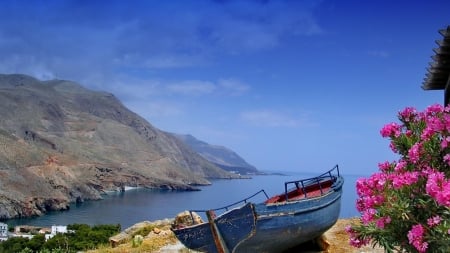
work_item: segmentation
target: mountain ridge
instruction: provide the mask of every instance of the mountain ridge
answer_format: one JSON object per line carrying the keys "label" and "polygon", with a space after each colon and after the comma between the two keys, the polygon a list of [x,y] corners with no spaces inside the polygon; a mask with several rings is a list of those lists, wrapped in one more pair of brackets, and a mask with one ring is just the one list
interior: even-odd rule
{"label": "mountain ridge", "polygon": [[41,81],[30,76],[18,74],[0,74],[0,113],[2,117],[0,124],[0,219],[5,219],[41,215],[49,211],[69,209],[70,203],[99,199],[108,191],[118,190],[127,185],[163,189],[186,190],[196,190],[193,186],[210,184],[208,179],[217,178],[240,178],[237,174],[228,172],[206,160],[177,138],[153,126],[147,121],[124,106],[113,94],[101,91],[92,91],[72,81],[62,80]]}
{"label": "mountain ridge", "polygon": [[189,146],[207,160],[218,166],[223,169],[231,172],[238,173],[244,175],[265,174],[258,171],[256,167],[248,163],[241,157],[235,152],[223,146],[217,145],[213,145],[206,142],[200,140],[189,134],[179,134],[171,133],[182,141]]}

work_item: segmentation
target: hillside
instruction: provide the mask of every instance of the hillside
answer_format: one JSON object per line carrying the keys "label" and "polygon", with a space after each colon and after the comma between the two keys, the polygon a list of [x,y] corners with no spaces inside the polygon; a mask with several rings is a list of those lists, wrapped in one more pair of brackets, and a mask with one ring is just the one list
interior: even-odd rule
{"label": "hillside", "polygon": [[209,184],[209,178],[234,178],[239,176],[225,171],[203,158],[177,138],[154,127],[143,118],[129,110],[113,95],[109,93],[89,90],[76,83],[63,80],[40,81],[29,76],[15,74],[13,75],[0,75],[0,114],[3,118],[0,122],[0,219],[40,215],[51,210],[61,210],[69,208],[70,202],[98,199],[106,192],[119,189],[127,185],[166,189],[194,190],[193,185]]}
{"label": "hillside", "polygon": [[255,174],[262,174],[256,168],[248,163],[241,157],[233,151],[225,147],[216,145],[212,145],[198,139],[191,135],[172,134],[181,140],[204,158],[225,170],[234,172],[239,173],[243,175],[248,174],[254,175]]}

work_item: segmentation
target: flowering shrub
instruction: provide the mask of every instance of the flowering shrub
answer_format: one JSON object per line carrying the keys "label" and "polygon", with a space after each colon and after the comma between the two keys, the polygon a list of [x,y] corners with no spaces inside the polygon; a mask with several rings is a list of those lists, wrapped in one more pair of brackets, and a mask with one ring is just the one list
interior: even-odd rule
{"label": "flowering shrub", "polygon": [[382,246],[386,252],[450,252],[450,128],[450,106],[432,105],[423,112],[418,112],[413,108],[407,108],[397,114],[401,124],[391,123],[384,126],[381,131],[382,137],[391,139],[390,148],[400,156],[399,161],[378,163],[379,171],[368,178],[359,179],[356,184],[358,197],[356,206],[361,215],[360,224],[346,227],[346,231],[350,234],[350,244],[357,248],[370,243]]}

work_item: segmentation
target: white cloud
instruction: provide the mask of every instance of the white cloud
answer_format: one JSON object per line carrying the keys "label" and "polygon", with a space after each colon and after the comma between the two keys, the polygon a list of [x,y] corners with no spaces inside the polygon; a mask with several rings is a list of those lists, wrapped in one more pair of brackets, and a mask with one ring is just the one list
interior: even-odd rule
{"label": "white cloud", "polygon": [[218,86],[222,88],[230,94],[236,96],[242,95],[248,91],[249,89],[250,91],[250,86],[237,79],[221,79],[217,81],[218,85]]}
{"label": "white cloud", "polygon": [[46,64],[46,63],[37,59],[33,56],[13,55],[8,58],[4,58],[0,60],[0,73],[14,73],[27,74],[35,77],[41,80],[47,80],[52,79],[56,77],[55,75]]}
{"label": "white cloud", "polygon": [[247,84],[237,79],[228,78],[230,79],[220,79],[217,81],[191,80],[179,81],[180,82],[162,84],[165,81],[161,81],[161,85],[164,86],[165,84],[165,90],[170,93],[193,96],[197,96],[219,94],[223,94],[233,96],[239,96],[244,94],[250,89],[250,85]]}
{"label": "white cloud", "polygon": [[240,116],[242,120],[250,124],[258,126],[267,127],[298,127],[302,125],[302,120],[300,120],[280,112],[273,111],[269,110],[260,110],[258,111],[250,111],[242,112]]}
{"label": "white cloud", "polygon": [[183,81],[175,83],[169,84],[168,84],[166,88],[169,92],[181,94],[186,95],[194,95],[199,96],[197,95],[211,94],[216,88],[215,84],[211,82],[207,81],[195,80],[186,80],[188,81]]}
{"label": "white cloud", "polygon": [[128,101],[126,104],[128,108],[139,115],[150,120],[152,119],[161,118],[174,117],[183,114],[183,109],[175,103],[168,101],[146,101],[141,100],[137,101]]}

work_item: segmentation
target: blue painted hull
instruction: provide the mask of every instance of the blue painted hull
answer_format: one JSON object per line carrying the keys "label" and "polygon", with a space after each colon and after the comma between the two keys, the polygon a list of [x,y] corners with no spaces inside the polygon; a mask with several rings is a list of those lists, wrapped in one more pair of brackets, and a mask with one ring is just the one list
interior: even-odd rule
{"label": "blue painted hull", "polygon": [[[253,206],[251,203],[244,206],[230,211],[225,214],[220,216],[215,219],[215,223],[220,231],[227,244],[233,247],[249,237],[256,229]],[[217,251],[210,223],[203,223],[177,230],[173,230],[179,240],[187,247],[202,252],[217,252]]]}
{"label": "blue painted hull", "polygon": [[334,225],[339,217],[341,202],[341,190],[319,198],[279,205],[270,206],[265,204],[255,204],[256,220],[256,233],[251,237],[244,240],[231,251],[236,253],[245,252],[280,252],[294,247],[300,244],[317,238]]}
{"label": "blue painted hull", "polygon": [[[281,201],[269,203],[267,202],[255,204],[251,203],[224,213],[214,219],[212,223],[205,223],[173,230],[178,239],[187,247],[196,251],[213,253],[222,252],[245,253],[245,252],[272,253],[282,252],[303,243],[317,238],[334,225],[339,217],[343,180],[339,175],[327,191],[319,196],[300,199],[296,201]],[[217,248],[217,237],[213,236],[213,231],[218,231],[224,250]],[[217,227],[211,227],[213,223]]]}

